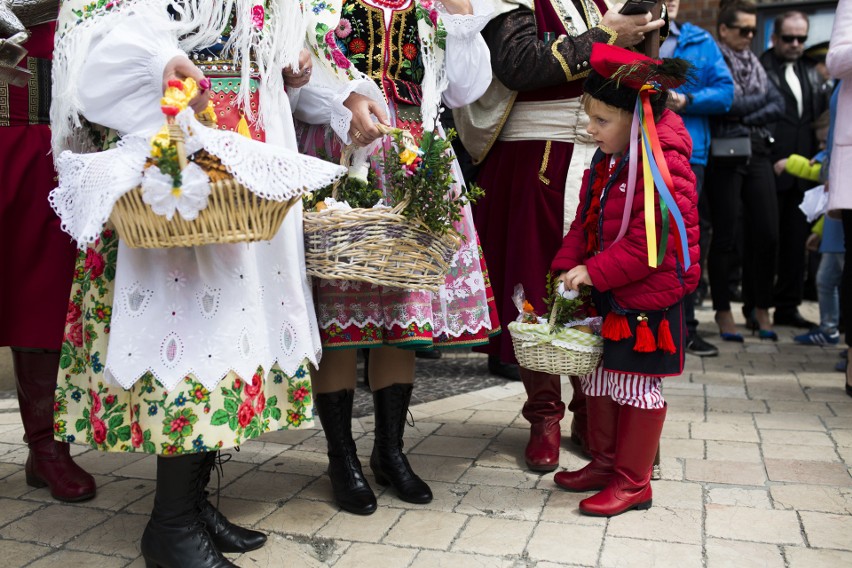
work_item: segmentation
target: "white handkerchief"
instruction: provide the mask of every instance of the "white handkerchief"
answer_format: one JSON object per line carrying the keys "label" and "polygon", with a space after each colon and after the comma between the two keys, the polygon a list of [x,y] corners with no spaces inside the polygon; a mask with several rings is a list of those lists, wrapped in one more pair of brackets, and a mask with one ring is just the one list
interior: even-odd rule
{"label": "white handkerchief", "polygon": [[808,190],[804,193],[803,199],[799,207],[806,217],[808,222],[813,222],[826,212],[828,201],[828,192],[825,191],[824,184]]}

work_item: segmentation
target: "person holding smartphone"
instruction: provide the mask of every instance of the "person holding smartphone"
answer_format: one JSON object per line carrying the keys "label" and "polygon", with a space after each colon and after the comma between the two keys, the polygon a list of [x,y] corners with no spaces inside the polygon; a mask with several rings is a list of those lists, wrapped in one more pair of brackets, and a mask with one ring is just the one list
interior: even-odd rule
{"label": "person holding smartphone", "polygon": [[[482,33],[491,53],[492,83],[478,102],[453,111],[461,139],[476,163],[482,166],[477,180],[487,193],[474,209],[474,217],[488,266],[502,327],[506,328],[517,314],[511,298],[514,287],[520,283],[538,313],[544,313],[545,281],[552,260],[571,222],[576,208],[582,174],[595,149],[585,131],[587,118],[580,103],[584,81],[589,73],[592,46],[599,43],[628,47],[641,43],[647,34],[664,26],[663,19],[653,21],[650,13],[631,15],[620,14],[621,4],[609,10],[604,0],[502,0],[495,3],[495,14]],[[551,471],[557,468],[561,436],[559,424],[565,413],[560,377],[518,368],[508,332],[492,339],[486,349],[490,373],[522,380],[528,394],[522,415],[531,423],[530,439],[525,452],[525,464],[534,471]],[[582,444],[585,434],[585,408],[577,377],[572,378],[574,396],[567,408],[575,413],[571,439]]]}

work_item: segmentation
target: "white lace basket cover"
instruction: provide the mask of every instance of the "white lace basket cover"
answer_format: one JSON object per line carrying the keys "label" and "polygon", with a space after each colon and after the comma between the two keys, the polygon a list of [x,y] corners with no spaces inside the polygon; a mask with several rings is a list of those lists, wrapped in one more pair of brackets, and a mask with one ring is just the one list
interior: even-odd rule
{"label": "white lace basket cover", "polygon": [[[249,378],[260,366],[267,370],[277,362],[285,373],[292,375],[306,359],[318,363],[318,332],[310,296],[305,297],[303,285],[305,274],[300,203],[287,215],[277,235],[271,241],[163,249],[131,249],[119,243],[109,345],[104,374],[107,381],[129,388],[148,371],[169,391],[190,373],[211,391],[230,371]],[[114,149],[92,154],[75,154],[65,150],[56,160],[60,186],[49,197],[63,227],[94,262],[100,262],[97,241],[117,199],[141,183],[143,167],[150,150],[147,139],[126,138]],[[283,201],[326,186],[346,172],[343,168],[275,145],[260,143],[230,132],[203,127],[188,110],[176,117],[185,132],[187,153],[202,149],[219,158],[230,174],[252,192],[270,200]]]}

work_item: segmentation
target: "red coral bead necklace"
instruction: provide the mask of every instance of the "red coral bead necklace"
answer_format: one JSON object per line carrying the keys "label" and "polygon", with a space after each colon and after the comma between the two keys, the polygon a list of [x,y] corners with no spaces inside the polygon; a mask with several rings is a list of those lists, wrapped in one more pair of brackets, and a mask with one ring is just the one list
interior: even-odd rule
{"label": "red coral bead necklace", "polygon": [[362,0],[367,4],[376,7],[385,9],[398,10],[408,6],[413,0]]}

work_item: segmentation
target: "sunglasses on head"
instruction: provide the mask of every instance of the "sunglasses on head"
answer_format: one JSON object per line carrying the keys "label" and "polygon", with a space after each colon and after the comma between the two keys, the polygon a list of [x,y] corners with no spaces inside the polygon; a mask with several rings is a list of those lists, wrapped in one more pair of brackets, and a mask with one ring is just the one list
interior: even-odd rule
{"label": "sunglasses on head", "polygon": [[739,31],[739,35],[744,38],[755,35],[757,31],[756,27],[745,26],[741,26],[732,24],[733,25],[727,25],[728,28],[735,29]]}
{"label": "sunglasses on head", "polygon": [[795,41],[803,45],[807,41],[808,37],[807,35],[800,36],[798,35],[781,35],[780,38],[784,43],[792,44]]}

